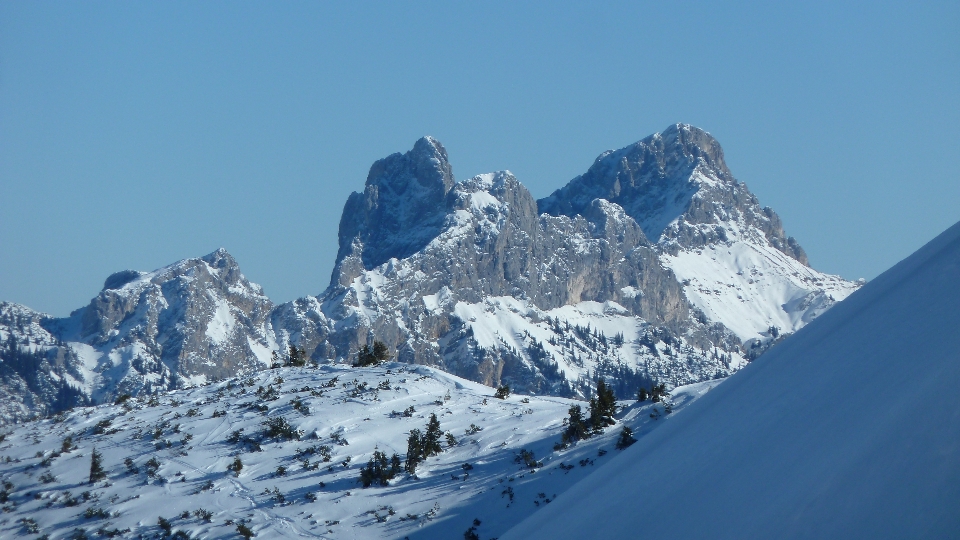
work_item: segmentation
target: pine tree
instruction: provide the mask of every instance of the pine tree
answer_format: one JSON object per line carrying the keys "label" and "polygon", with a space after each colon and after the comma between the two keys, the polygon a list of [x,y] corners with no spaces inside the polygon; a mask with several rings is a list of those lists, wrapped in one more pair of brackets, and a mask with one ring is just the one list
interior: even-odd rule
{"label": "pine tree", "polygon": [[228,466],[228,470],[232,471],[238,477],[243,467],[241,458],[238,455],[234,460],[232,464]]}
{"label": "pine tree", "polygon": [[667,393],[664,382],[660,384],[653,386],[650,393],[651,401],[654,403],[660,402]]}
{"label": "pine tree", "polygon": [[386,344],[379,340],[375,340],[373,348],[373,356],[376,363],[380,363],[386,361],[390,359],[389,350]]}
{"label": "pine tree", "polygon": [[386,344],[379,340],[375,340],[372,348],[368,345],[361,346],[357,354],[357,362],[353,365],[360,367],[379,364],[390,359],[389,350]]}
{"label": "pine tree", "polygon": [[302,367],[306,365],[307,361],[306,352],[304,348],[299,348],[291,344],[289,347],[287,366]]}
{"label": "pine tree", "polygon": [[102,463],[102,454],[94,448],[92,452],[89,479],[89,483],[92,484],[105,478],[106,478],[106,472],[103,468]]}
{"label": "pine tree", "polygon": [[360,474],[360,481],[364,488],[368,487],[374,484],[385,486],[389,485],[389,481],[400,471],[400,460],[398,455],[394,454],[389,461],[384,453],[376,450],[373,455],[365,467],[361,467]]}
{"label": "pine tree", "polygon": [[600,433],[604,428],[615,424],[614,417],[616,413],[616,398],[611,388],[607,386],[604,379],[600,379],[597,384],[597,397],[590,399],[590,425],[595,433]]}
{"label": "pine tree", "polygon": [[422,448],[424,458],[439,454],[443,451],[440,441],[443,435],[440,428],[440,424],[435,414],[431,414],[424,436],[424,440]]}
{"label": "pine tree", "polygon": [[628,427],[624,425],[623,429],[615,446],[616,448],[621,450],[633,444],[636,440],[632,434],[632,430]]}
{"label": "pine tree", "polygon": [[566,445],[576,441],[588,438],[590,434],[588,427],[583,417],[582,408],[578,405],[572,405],[568,411],[569,416],[567,429],[562,436],[563,444]]}
{"label": "pine tree", "polygon": [[408,441],[408,445],[405,465],[404,470],[410,474],[414,474],[417,466],[422,460],[423,449],[422,451],[423,435],[419,429],[412,429],[409,434]]}

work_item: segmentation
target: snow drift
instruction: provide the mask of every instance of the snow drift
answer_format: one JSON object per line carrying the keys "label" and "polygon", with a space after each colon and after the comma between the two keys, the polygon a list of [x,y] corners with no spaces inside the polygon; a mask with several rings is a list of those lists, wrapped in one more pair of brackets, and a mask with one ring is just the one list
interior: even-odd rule
{"label": "snow drift", "polygon": [[501,539],[670,537],[678,538],[960,538],[960,260],[960,222],[792,336],[559,497],[556,501],[510,530]]}

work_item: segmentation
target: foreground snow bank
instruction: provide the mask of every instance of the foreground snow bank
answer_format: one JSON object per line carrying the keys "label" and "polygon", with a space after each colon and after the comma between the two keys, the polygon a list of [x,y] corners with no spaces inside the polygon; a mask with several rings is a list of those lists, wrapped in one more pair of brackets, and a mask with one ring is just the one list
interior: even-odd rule
{"label": "foreground snow bank", "polygon": [[712,538],[960,538],[960,270],[960,222],[792,336],[559,497],[555,502],[506,533],[501,539],[629,538],[633,537]]}

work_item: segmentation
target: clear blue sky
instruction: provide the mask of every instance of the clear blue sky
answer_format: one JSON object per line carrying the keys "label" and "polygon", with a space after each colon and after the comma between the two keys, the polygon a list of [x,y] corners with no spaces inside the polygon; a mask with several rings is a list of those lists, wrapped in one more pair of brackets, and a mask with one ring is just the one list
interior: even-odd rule
{"label": "clear blue sky", "polygon": [[349,192],[361,190],[370,164],[382,156],[409,149],[420,135],[434,135],[447,147],[457,179],[508,168],[540,198],[585,170],[602,150],[622,147],[679,121],[701,126],[719,138],[733,173],[782,216],[786,228],[808,251],[813,267],[850,278],[872,278],[960,218],[960,5],[957,1],[847,4],[796,2],[785,5],[679,2],[570,3],[544,2],[201,2],[0,2],[0,297],[60,316],[89,302],[110,273],[127,268],[149,270],[226,246],[246,274],[278,302],[324,290],[335,258],[339,215]]}

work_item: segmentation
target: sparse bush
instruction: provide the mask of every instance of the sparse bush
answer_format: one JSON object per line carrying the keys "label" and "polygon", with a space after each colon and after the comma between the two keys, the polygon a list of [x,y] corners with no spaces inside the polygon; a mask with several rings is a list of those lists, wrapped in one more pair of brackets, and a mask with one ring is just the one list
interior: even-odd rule
{"label": "sparse bush", "polygon": [[125,403],[132,398],[132,395],[128,394],[123,394],[119,396],[116,399],[114,404],[117,405],[123,404]]}
{"label": "sparse bush", "polygon": [[162,517],[158,517],[158,527],[163,530],[166,536],[172,535],[172,526],[170,522],[166,519]]}
{"label": "sparse bush", "polygon": [[97,518],[98,519],[104,519],[109,518],[109,513],[105,510],[101,508],[97,507],[88,507],[83,514],[84,518],[89,519]]}
{"label": "sparse bush", "polygon": [[73,440],[72,436],[68,435],[63,440],[61,446],[61,452],[66,453],[70,452],[73,448]]}
{"label": "sparse bush", "polygon": [[446,440],[448,448],[456,446],[457,442],[456,438],[454,436],[451,432],[447,431],[445,435]]}
{"label": "sparse bush", "polygon": [[155,457],[151,457],[151,459],[144,464],[146,471],[147,476],[152,478],[156,476],[161,466],[160,462]]}
{"label": "sparse bush", "polygon": [[231,464],[227,468],[228,471],[232,471],[235,475],[235,476],[239,476],[243,466],[243,464],[241,459],[238,455]]}
{"label": "sparse bush", "polygon": [[508,385],[504,384],[504,385],[498,387],[495,393],[494,397],[502,400],[508,397],[511,391]]}
{"label": "sparse bush", "polygon": [[520,453],[515,457],[515,462],[523,465],[530,469],[534,469],[542,466],[542,462],[537,461],[533,452],[525,449],[521,449]]}
{"label": "sparse bush", "polygon": [[201,507],[193,512],[194,517],[203,521],[203,522],[210,523],[214,514],[210,511],[206,510]]}
{"label": "sparse bush", "polygon": [[245,539],[249,540],[251,538],[255,537],[255,533],[244,523],[239,523],[236,527],[237,533]]}
{"label": "sparse bush", "polygon": [[29,534],[35,534],[39,533],[39,526],[37,522],[31,518],[21,518],[19,521],[22,525],[25,531]]}
{"label": "sparse bush", "polygon": [[278,466],[275,472],[275,476],[285,476],[286,472],[286,467],[282,466]]}
{"label": "sparse bush", "polygon": [[280,416],[269,419],[261,424],[264,426],[263,438],[274,438],[282,440],[300,439],[301,432],[288,423],[286,419]]}
{"label": "sparse bush", "polygon": [[110,419],[105,419],[100,421],[94,426],[93,431],[94,434],[105,434],[110,427],[112,423]]}

